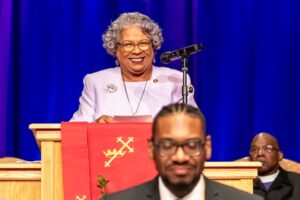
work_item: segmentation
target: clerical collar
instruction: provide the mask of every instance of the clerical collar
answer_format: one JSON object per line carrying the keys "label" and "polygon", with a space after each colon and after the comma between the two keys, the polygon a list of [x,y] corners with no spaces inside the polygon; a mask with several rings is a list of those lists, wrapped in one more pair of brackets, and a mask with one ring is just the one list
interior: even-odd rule
{"label": "clerical collar", "polygon": [[275,173],[270,175],[264,176],[259,176],[260,179],[262,183],[264,183],[273,182],[277,177],[279,173],[279,168]]}
{"label": "clerical collar", "polygon": [[158,182],[159,186],[159,189],[160,199],[167,200],[174,200],[178,199],[183,200],[193,200],[195,199],[204,200],[205,185],[204,176],[202,175],[201,174],[200,179],[192,191],[188,194],[182,198],[179,198],[174,195],[166,186],[163,182],[161,177],[160,176]]}

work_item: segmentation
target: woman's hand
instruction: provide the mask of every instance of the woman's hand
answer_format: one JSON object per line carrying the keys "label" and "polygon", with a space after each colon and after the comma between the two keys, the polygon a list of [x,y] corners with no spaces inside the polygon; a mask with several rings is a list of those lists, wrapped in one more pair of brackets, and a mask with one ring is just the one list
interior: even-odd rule
{"label": "woman's hand", "polygon": [[113,116],[105,115],[102,116],[95,121],[97,123],[112,123],[114,120]]}

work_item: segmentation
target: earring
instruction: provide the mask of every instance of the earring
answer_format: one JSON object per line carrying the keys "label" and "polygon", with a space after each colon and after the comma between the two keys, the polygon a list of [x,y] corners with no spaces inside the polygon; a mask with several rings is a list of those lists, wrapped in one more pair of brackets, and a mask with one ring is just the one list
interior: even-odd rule
{"label": "earring", "polygon": [[115,61],[116,66],[119,66],[119,62],[117,58]]}
{"label": "earring", "polygon": [[154,65],[156,61],[154,56],[153,63]]}

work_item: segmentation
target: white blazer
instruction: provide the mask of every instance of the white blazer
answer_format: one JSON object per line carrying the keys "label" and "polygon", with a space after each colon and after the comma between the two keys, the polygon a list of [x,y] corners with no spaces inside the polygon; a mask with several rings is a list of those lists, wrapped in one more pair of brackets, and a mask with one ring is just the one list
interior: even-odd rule
{"label": "white blazer", "polygon": [[[153,118],[160,110],[164,106],[172,103],[181,102],[182,98],[182,72],[172,69],[164,67],[155,67],[154,65],[151,79],[147,83],[143,97],[141,98],[144,88],[146,82],[126,82],[126,86],[130,103],[128,101],[121,75],[120,67],[110,68],[86,75],[83,82],[84,86],[79,102],[80,102],[78,110],[74,114],[70,121],[82,121],[93,122],[101,116],[106,115],[114,116],[117,115],[132,116],[132,111],[136,112],[137,106],[138,108],[136,115],[152,115]],[[195,106],[197,106],[194,97],[194,93],[190,93],[188,97],[188,104]],[[188,85],[191,86],[190,77],[188,77]],[[139,108],[138,103],[142,99]]]}

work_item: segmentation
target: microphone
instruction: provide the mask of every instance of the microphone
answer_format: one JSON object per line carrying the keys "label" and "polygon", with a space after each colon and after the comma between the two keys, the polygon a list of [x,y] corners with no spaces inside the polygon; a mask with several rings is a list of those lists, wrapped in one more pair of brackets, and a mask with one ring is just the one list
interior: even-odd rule
{"label": "microphone", "polygon": [[161,62],[167,64],[175,60],[179,59],[183,57],[187,57],[196,53],[199,51],[201,51],[204,47],[202,43],[198,44],[191,45],[180,49],[179,49],[172,51],[168,51],[161,54],[160,58]]}

